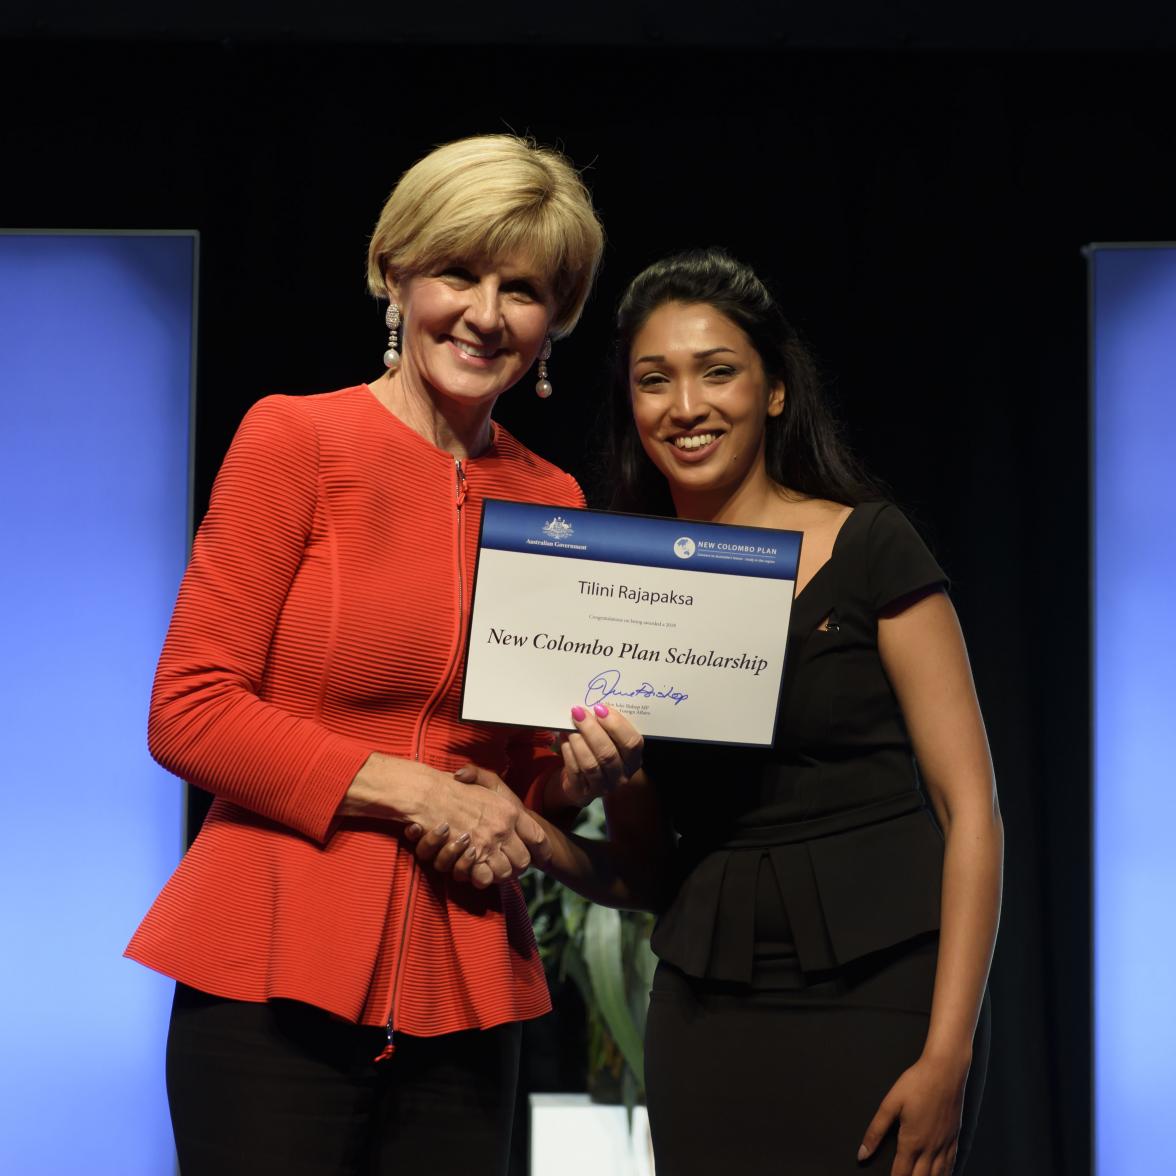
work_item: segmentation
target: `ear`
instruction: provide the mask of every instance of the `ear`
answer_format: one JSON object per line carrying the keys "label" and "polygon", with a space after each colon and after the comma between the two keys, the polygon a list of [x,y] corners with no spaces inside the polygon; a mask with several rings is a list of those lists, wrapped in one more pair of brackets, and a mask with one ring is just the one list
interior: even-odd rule
{"label": "ear", "polygon": [[385,288],[390,302],[400,305],[404,284],[390,269],[385,272],[384,279]]}
{"label": "ear", "polygon": [[783,382],[777,382],[770,387],[766,414],[770,417],[777,417],[783,412],[785,401],[785,387]]}

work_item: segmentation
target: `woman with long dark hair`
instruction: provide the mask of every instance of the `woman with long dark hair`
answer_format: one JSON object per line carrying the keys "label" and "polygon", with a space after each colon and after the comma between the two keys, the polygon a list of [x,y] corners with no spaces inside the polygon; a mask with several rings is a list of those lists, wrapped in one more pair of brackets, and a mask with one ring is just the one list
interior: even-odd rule
{"label": "woman with long dark hair", "polygon": [[[618,387],[611,420],[615,507],[804,532],[779,719],[770,750],[661,743],[645,748],[645,765],[607,796],[611,840],[594,846],[551,830],[551,873],[598,901],[660,909],[652,944],[659,959],[648,1018],[646,1079],[658,1171],[677,1176],[716,1172],[833,1176],[867,1170],[906,1176],[941,1176],[962,1169],[986,1072],[986,982],[1001,901],[1002,829],[987,743],[963,641],[941,569],[906,519],[850,456],[825,405],[811,360],[765,285],[749,268],[716,249],[677,255],[650,266],[631,283],[619,307]],[[604,733],[591,713],[576,721],[581,738],[598,743]],[[616,734],[616,713],[602,720]]]}

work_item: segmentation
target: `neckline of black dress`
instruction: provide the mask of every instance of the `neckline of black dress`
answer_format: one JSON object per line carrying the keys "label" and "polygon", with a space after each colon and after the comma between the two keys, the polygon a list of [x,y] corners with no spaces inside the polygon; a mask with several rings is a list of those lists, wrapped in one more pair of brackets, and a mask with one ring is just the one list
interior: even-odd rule
{"label": "neckline of black dress", "polygon": [[794,596],[790,627],[796,633],[809,633],[830,613],[836,602],[832,597],[835,590],[834,563],[841,557],[847,532],[856,527],[858,518],[863,515],[864,502],[855,505],[840,527],[829,556],[808,581],[803,589]]}

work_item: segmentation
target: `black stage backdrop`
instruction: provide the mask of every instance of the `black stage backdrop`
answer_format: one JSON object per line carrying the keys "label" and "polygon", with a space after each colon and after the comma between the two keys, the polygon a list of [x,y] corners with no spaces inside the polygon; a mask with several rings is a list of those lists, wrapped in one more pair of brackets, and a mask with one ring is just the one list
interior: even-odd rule
{"label": "black stage backdrop", "polygon": [[[503,400],[498,416],[526,442],[578,475],[597,494],[590,439],[603,401],[612,308],[625,279],[653,257],[682,246],[721,243],[768,274],[821,357],[856,446],[916,516],[953,579],[997,764],[1008,843],[1006,905],[992,981],[995,1042],[973,1173],[1036,1176],[1088,1172],[1090,1095],[1087,443],[1084,242],[1176,237],[1176,155],[1170,57],[1152,53],[868,53],[678,48],[440,47],[152,42],[9,41],[0,48],[3,163],[0,222],[18,227],[195,228],[202,233],[196,510],[203,510],[214,472],[245,408],[264,393],[323,391],[379,375],[385,341],[380,310],[363,289],[364,241],[396,176],[438,141],[507,127],[562,146],[587,173],[610,239],[597,294],[575,336],[557,346],[551,364],[555,398],[541,404],[525,382]],[[60,362],[29,395],[52,396],[56,381],[87,379],[86,357],[71,348],[71,322],[88,312],[62,288]]]}

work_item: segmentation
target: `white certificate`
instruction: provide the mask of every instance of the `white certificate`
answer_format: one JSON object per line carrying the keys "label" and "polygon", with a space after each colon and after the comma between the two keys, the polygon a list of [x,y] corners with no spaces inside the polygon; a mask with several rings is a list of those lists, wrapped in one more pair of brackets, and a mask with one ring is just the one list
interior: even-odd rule
{"label": "white certificate", "polygon": [[646,737],[767,746],[774,734],[802,533],[487,500],[483,516],[461,709],[465,720],[569,730],[571,706],[604,703],[625,713]]}

